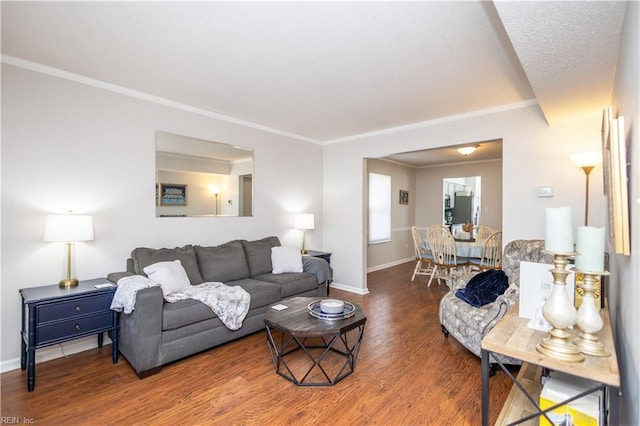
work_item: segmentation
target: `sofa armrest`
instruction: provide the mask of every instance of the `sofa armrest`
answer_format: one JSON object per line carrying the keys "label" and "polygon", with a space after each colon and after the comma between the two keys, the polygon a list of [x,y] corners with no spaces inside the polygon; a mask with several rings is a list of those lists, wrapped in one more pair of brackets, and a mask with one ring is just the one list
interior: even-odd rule
{"label": "sofa armrest", "polygon": [[478,329],[482,331],[482,336],[485,336],[515,303],[518,295],[514,293],[506,293],[497,297],[495,301],[492,302],[489,310],[480,323]]}
{"label": "sofa armrest", "polygon": [[160,350],[161,344],[163,297],[161,287],[157,286],[139,290],[136,295],[136,302],[134,311],[130,314],[121,314],[119,325],[119,349],[135,370],[139,377],[145,377],[149,371],[160,367],[162,363]]}
{"label": "sofa armrest", "polygon": [[324,259],[310,256],[302,256],[303,264],[303,272],[315,274],[317,282],[319,284],[325,282],[331,282],[333,278],[333,271],[330,265]]}
{"label": "sofa armrest", "polygon": [[109,273],[107,276],[107,280],[115,284],[117,284],[119,279],[126,277],[136,275],[134,274],[135,273],[123,271],[125,272],[117,272]]}

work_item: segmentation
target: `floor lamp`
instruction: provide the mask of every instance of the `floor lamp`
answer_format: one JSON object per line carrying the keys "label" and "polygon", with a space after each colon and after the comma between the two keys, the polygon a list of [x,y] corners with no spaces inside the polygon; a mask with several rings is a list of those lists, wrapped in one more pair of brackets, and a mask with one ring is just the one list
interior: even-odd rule
{"label": "floor lamp", "polygon": [[585,215],[584,226],[588,226],[588,217],[589,195],[589,175],[595,166],[602,164],[602,152],[584,152],[582,153],[576,153],[571,155],[570,158],[573,163],[584,171],[586,178],[585,201]]}
{"label": "floor lamp", "polygon": [[215,199],[215,213],[216,217],[219,213],[218,212],[218,198],[220,194],[220,191],[217,186],[211,186],[210,188],[210,192],[214,195]]}

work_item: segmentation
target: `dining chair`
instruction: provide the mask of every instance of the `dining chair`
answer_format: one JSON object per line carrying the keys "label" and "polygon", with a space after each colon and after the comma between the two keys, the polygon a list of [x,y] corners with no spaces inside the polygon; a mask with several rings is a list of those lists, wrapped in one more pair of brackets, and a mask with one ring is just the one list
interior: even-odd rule
{"label": "dining chair", "polygon": [[473,227],[473,229],[471,235],[476,241],[480,242],[484,241],[495,231],[490,228],[486,226],[480,225]]}
{"label": "dining chair", "polygon": [[451,233],[447,227],[441,226],[434,226],[427,229],[427,241],[432,252],[434,266],[428,284],[429,287],[433,279],[449,281],[451,277],[452,270],[457,268],[466,266],[469,261],[465,258],[458,258],[456,243]]}
{"label": "dining chair", "polygon": [[416,276],[421,275],[429,276],[432,272],[433,266],[433,258],[430,249],[426,248],[423,240],[419,232],[415,226],[411,226],[411,230],[413,241],[416,263],[411,280],[413,282]]}
{"label": "dining chair", "polygon": [[468,259],[471,269],[476,269],[482,271],[493,269],[502,269],[502,231],[495,231],[484,241],[481,258],[470,258]]}

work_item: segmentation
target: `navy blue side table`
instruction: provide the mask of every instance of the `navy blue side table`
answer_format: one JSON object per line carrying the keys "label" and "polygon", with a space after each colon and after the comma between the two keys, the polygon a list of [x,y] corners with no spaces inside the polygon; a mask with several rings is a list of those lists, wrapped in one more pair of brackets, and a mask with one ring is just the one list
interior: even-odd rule
{"label": "navy blue side table", "polygon": [[26,288],[19,290],[22,297],[21,365],[22,370],[27,370],[27,391],[32,392],[35,386],[35,350],[48,346],[91,335],[98,334],[98,346],[102,348],[104,332],[111,332],[112,345],[112,361],[115,365],[118,360],[118,327],[119,313],[111,310],[110,306],[117,286],[96,288],[95,285],[111,283],[104,278],[81,281],[76,287],[61,288],[57,284],[38,287]]}

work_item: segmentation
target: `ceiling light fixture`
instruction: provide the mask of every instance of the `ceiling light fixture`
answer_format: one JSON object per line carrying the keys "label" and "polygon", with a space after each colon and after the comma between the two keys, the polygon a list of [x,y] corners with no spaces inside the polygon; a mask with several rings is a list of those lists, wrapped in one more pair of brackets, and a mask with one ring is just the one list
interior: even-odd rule
{"label": "ceiling light fixture", "polygon": [[473,153],[479,146],[480,145],[470,145],[466,146],[458,147],[457,150],[460,154],[467,156]]}

